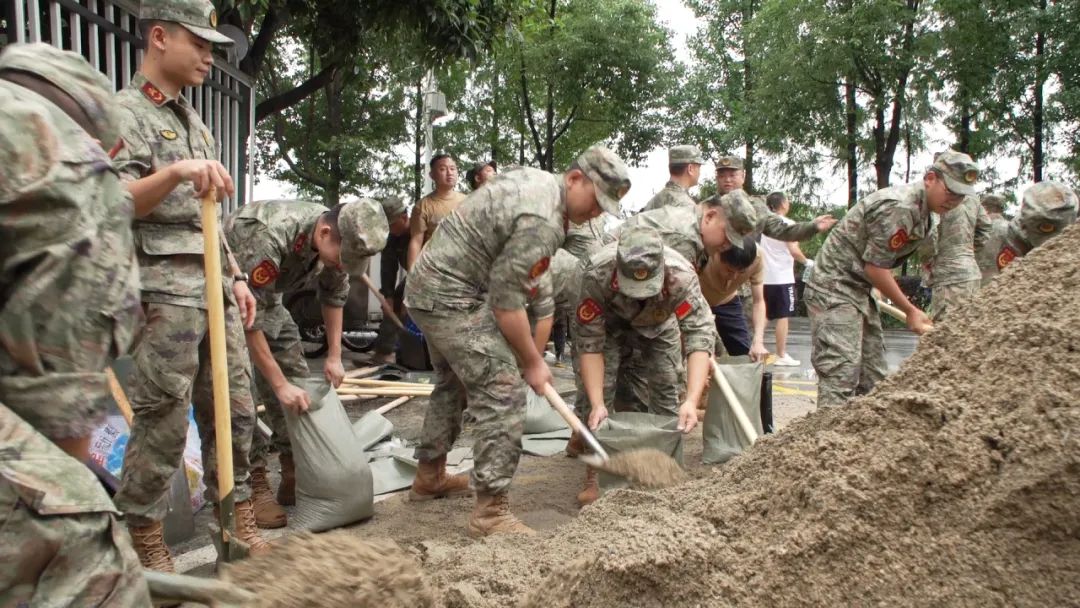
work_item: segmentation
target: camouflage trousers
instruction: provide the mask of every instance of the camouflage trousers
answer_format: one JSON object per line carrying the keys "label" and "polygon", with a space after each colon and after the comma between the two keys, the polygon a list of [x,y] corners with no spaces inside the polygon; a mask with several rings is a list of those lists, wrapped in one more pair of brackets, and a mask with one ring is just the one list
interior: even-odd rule
{"label": "camouflage trousers", "polygon": [[981,278],[947,285],[935,285],[932,290],[930,309],[931,317],[934,322],[942,321],[948,313],[956,309],[961,308],[969,304],[981,287]]}
{"label": "camouflage trousers", "polygon": [[[206,487],[205,499],[216,503],[218,498],[213,395],[207,313],[197,308],[149,302],[146,306],[147,320],[132,353],[134,365],[129,396],[134,413],[133,427],[125,455],[120,489],[114,500],[132,526],[144,526],[162,520],[168,511],[167,494],[172,476],[181,464],[186,440],[188,403],[193,403],[201,444]],[[225,316],[236,502],[250,498],[248,458],[255,418],[251,396],[248,357],[238,309],[226,305]]]}
{"label": "camouflage trousers", "polygon": [[818,407],[839,406],[853,396],[868,393],[887,373],[882,326],[876,306],[868,301],[865,312],[849,301],[808,288],[805,299],[811,323],[812,354],[811,361],[818,377]]}
{"label": "camouflage trousers", "polygon": [[[279,303],[258,312],[273,319],[273,323],[266,323],[267,327],[274,327],[273,335],[264,333],[274,359],[287,379],[294,382],[298,382],[309,377],[310,373],[309,367],[303,353],[298,327],[285,307]],[[253,437],[250,461],[253,467],[266,467],[270,451],[276,451],[281,455],[292,455],[292,449],[283,409],[272,388],[257,368],[253,364],[252,369],[254,381],[253,397],[266,407],[265,415],[273,434],[270,439],[256,429]]]}
{"label": "camouflage trousers", "polygon": [[610,411],[637,411],[663,415],[677,416],[684,380],[682,346],[678,325],[671,321],[655,337],[649,338],[630,327],[617,324],[608,324],[604,351],[605,363],[604,387],[605,405]]}
{"label": "camouflage trousers", "polygon": [[86,466],[67,454],[4,405],[0,404],[0,606],[44,608],[89,607],[150,607],[150,597],[126,529],[118,522],[118,513],[99,482]]}
{"label": "camouflage trousers", "polygon": [[461,432],[462,415],[466,407],[475,421],[474,462],[471,481],[475,491],[487,493],[507,492],[520,459],[527,387],[522,378],[513,351],[496,325],[492,310],[484,303],[469,309],[442,309],[435,311],[409,310],[410,316],[424,333],[436,378],[415,456],[422,461],[433,460],[447,454]]}

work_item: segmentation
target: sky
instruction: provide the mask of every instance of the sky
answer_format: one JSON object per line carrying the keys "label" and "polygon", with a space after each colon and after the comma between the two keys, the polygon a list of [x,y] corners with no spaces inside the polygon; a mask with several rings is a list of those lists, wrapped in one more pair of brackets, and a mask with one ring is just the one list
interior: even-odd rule
{"label": "sky", "polygon": [[[632,211],[641,209],[653,195],[661,189],[667,181],[667,145],[652,150],[643,162],[629,168],[632,187],[622,201],[625,209]],[[680,0],[654,0],[659,20],[672,31],[671,43],[678,61],[688,64],[693,61],[686,41],[697,31],[698,21],[693,12]],[[932,162],[933,153],[947,148],[952,140],[952,136],[943,124],[939,123],[927,127],[927,150],[913,154],[911,173],[917,175]],[[815,193],[818,200],[828,205],[845,205],[847,201],[846,176],[843,171],[825,167],[821,170],[828,173],[820,190]],[[295,189],[287,183],[262,178],[254,187],[253,200],[296,197]],[[1016,175],[1019,169],[1019,159],[1002,157],[988,160],[1003,180]],[[906,154],[902,149],[897,151],[893,175],[905,168]],[[711,162],[702,167],[702,179],[711,179],[715,169]],[[758,184],[767,189],[785,189],[784,183]],[[1022,190],[1031,183],[1023,180],[1014,193],[1018,201]],[[871,175],[872,166],[861,169],[864,176]],[[869,193],[864,184],[860,184],[860,195]],[[684,142],[667,142],[669,146]],[[894,178],[893,182],[898,183],[903,180]],[[1053,176],[1052,168],[1048,175]]]}

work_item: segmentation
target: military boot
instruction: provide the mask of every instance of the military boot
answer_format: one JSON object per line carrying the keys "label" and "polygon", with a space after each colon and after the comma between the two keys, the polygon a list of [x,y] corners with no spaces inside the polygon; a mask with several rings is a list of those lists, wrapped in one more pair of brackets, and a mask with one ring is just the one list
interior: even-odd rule
{"label": "military boot", "polygon": [[295,505],[295,466],[293,458],[291,454],[282,454],[278,456],[281,469],[281,479],[277,494],[277,503],[281,506],[288,506]]}
{"label": "military boot", "polygon": [[449,475],[446,470],[446,455],[430,461],[420,461],[415,479],[409,492],[408,499],[415,502],[447,497],[466,496],[471,494],[468,477],[466,474]]}
{"label": "military boot", "polygon": [[254,506],[255,521],[259,528],[272,529],[283,527],[287,525],[287,515],[285,511],[276,501],[268,480],[266,468],[261,466],[251,470],[250,479],[252,494],[251,500]]}
{"label": "military boot", "polygon": [[583,507],[596,501],[600,495],[598,484],[598,474],[595,468],[588,466],[586,469],[586,474],[584,488],[577,496],[578,503]]}
{"label": "military boot", "polygon": [[526,525],[510,512],[508,493],[491,494],[478,492],[476,504],[468,522],[467,532],[471,538],[478,538],[495,534],[513,534],[536,535],[536,531]]}
{"label": "military boot", "polygon": [[147,569],[167,573],[175,573],[175,568],[170,551],[163,538],[163,526],[160,521],[146,526],[132,526],[128,527],[133,544],[142,566]]}
{"label": "military boot", "polygon": [[586,445],[582,435],[581,435],[575,431],[572,434],[565,448],[566,457],[576,458],[586,452]]}
{"label": "military boot", "polygon": [[[248,545],[248,552],[249,556],[265,555],[271,551],[271,545],[259,535],[255,519],[253,502],[249,499],[235,504],[235,536]],[[214,509],[215,520],[220,521],[219,507],[215,504]]]}

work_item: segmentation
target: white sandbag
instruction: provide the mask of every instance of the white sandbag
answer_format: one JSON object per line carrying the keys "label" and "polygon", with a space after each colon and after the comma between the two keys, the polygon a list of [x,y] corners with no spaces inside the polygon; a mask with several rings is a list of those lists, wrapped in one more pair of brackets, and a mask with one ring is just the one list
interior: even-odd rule
{"label": "white sandbag", "polygon": [[312,402],[308,411],[298,416],[285,409],[285,417],[291,441],[296,471],[296,512],[289,517],[291,528],[321,531],[338,527],[371,517],[373,513],[373,479],[364,450],[337,395],[326,382],[319,379],[310,379],[297,384],[308,392]]}

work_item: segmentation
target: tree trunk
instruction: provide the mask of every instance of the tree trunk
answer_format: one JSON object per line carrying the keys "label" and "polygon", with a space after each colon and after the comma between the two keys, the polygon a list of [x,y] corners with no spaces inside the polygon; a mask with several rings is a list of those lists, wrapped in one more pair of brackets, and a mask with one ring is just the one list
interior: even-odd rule
{"label": "tree trunk", "polygon": [[334,74],[326,88],[327,118],[331,133],[335,133],[335,139],[328,148],[327,154],[328,160],[328,179],[324,191],[324,203],[330,208],[340,203],[342,183],[344,176],[341,163],[341,147],[340,140],[336,138],[344,132],[344,128],[342,108],[342,98],[345,81],[345,70],[335,70]]}
{"label": "tree trunk", "polygon": [[1033,90],[1034,102],[1032,121],[1032,128],[1034,137],[1032,151],[1033,179],[1036,183],[1043,181],[1044,155],[1044,87],[1046,79],[1046,72],[1044,62],[1046,35],[1044,29],[1044,19],[1047,6],[1047,0],[1040,0],[1039,5],[1040,11],[1037,23],[1035,55],[1035,81]]}
{"label": "tree trunk", "polygon": [[414,120],[414,150],[415,154],[414,163],[413,196],[413,201],[419,201],[422,196],[423,171],[422,162],[423,133],[424,129],[423,118],[423,77],[422,75],[417,79],[415,103],[416,108]]}
{"label": "tree trunk", "polygon": [[857,109],[856,88],[853,80],[850,76],[844,83],[845,93],[846,137],[846,144],[847,148],[846,157],[848,184],[848,208],[854,207],[858,199],[858,153],[857,130]]}
{"label": "tree trunk", "polygon": [[[546,88],[545,129],[545,148],[540,159],[541,169],[552,172],[554,166],[555,122],[555,115],[553,86],[551,82],[548,82]],[[549,16],[550,29],[553,35],[556,27],[556,18],[557,0],[550,0],[548,18]]]}
{"label": "tree trunk", "polygon": [[[740,31],[743,59],[743,107],[747,109],[754,107],[753,96],[755,83],[753,79],[754,75],[751,59],[753,55],[749,48],[749,38],[746,29],[753,18],[755,11],[754,2],[751,0],[743,3],[742,19],[740,26]],[[745,138],[744,142],[745,152],[745,181],[743,189],[750,194],[755,192],[754,181],[755,159],[755,135],[751,129],[745,129]]]}
{"label": "tree trunk", "polygon": [[490,161],[495,162],[499,162],[499,130],[498,95],[500,84],[499,73],[497,67],[494,63],[494,58],[492,58],[492,76],[493,74],[491,105],[491,113],[490,142],[491,148],[490,157]]}
{"label": "tree trunk", "polygon": [[875,167],[877,188],[884,188],[889,186],[891,170],[893,163],[892,157],[887,154],[887,139],[885,123],[885,109],[879,102],[875,109],[875,122],[873,131],[875,146]]}
{"label": "tree trunk", "polygon": [[960,118],[958,126],[956,149],[962,153],[970,154],[971,144],[971,126],[972,118],[970,101],[965,96],[960,105]]}

